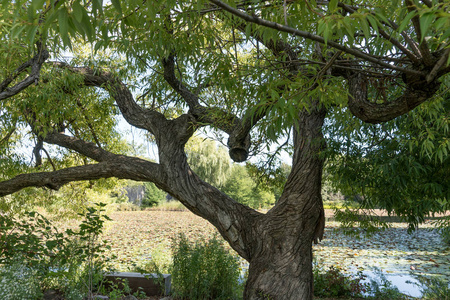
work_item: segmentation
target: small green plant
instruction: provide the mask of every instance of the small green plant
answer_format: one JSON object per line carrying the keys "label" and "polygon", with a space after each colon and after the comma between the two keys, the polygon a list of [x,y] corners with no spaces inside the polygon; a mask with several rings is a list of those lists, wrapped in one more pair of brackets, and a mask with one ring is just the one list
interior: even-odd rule
{"label": "small green plant", "polygon": [[173,255],[173,265],[171,269],[173,290],[176,297],[193,300],[200,299],[240,299],[243,295],[238,293],[243,290],[239,282],[240,272],[239,261],[237,257],[231,254],[224,248],[223,243],[215,236],[209,240],[200,240],[194,244],[190,243],[184,235],[181,235],[174,243],[172,247]]}
{"label": "small green plant", "polygon": [[345,275],[340,268],[332,266],[327,270],[316,264],[313,270],[314,280],[314,295],[317,297],[359,297],[367,291],[367,285],[362,282],[365,278],[365,277],[360,270],[355,276]]}
{"label": "small green plant", "polygon": [[[33,274],[33,282],[37,282],[38,289],[29,288],[38,297],[44,290],[51,289],[62,291],[66,299],[74,300],[83,298],[92,299],[94,291],[103,279],[103,275],[106,265],[105,252],[108,246],[105,242],[99,241],[99,237],[102,232],[103,223],[110,218],[102,214],[105,204],[97,204],[96,207],[89,208],[85,214],[81,214],[84,218],[77,231],[68,230],[64,233],[59,232],[57,228],[45,217],[35,212],[26,213],[22,218],[18,219],[12,216],[0,213],[0,261],[1,271],[8,276],[2,276],[2,283],[7,278],[14,278],[15,274],[24,273],[25,278],[29,274]],[[17,264],[24,266],[17,272],[12,272]],[[20,296],[20,290],[17,295],[10,299],[29,299]]]}
{"label": "small green plant", "polygon": [[448,281],[442,278],[438,277],[431,277],[417,276],[420,283],[420,287],[422,292],[422,299],[437,300],[450,300],[450,286]]}

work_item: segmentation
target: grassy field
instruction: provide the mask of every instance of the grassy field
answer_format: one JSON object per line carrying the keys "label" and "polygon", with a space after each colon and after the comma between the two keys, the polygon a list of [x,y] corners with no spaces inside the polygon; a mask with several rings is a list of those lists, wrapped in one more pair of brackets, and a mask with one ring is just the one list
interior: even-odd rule
{"label": "grassy field", "polygon": [[[376,268],[387,274],[394,274],[443,275],[450,279],[450,247],[442,242],[439,233],[429,224],[424,224],[415,232],[411,235],[407,233],[407,226],[403,223],[392,223],[389,229],[374,234],[370,237],[366,237],[362,234],[356,237],[344,235],[340,229],[337,222],[329,221],[326,226],[325,239],[318,245],[314,245],[314,255],[316,262],[326,267],[333,265],[344,270],[369,269]],[[187,211],[131,211],[127,212],[115,212],[109,215],[114,220],[108,223],[103,237],[112,245],[111,254],[117,256],[113,263],[120,271],[132,270],[138,265],[144,265],[151,260],[160,261],[166,265],[170,259],[171,253],[170,248],[173,239],[178,237],[182,232],[192,241],[201,238],[207,238],[217,233],[216,229],[205,220]]]}

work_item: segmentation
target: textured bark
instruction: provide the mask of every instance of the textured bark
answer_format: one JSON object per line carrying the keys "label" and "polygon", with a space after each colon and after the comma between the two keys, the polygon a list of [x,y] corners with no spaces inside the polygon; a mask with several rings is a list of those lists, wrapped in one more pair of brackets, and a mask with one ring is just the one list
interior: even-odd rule
{"label": "textured bark", "polygon": [[[47,50],[42,44],[38,43],[37,46],[38,50],[36,54],[28,61],[24,63],[20,66],[9,76],[0,83],[0,100],[6,99],[11,97],[19,93],[25,89],[32,84],[37,84],[40,75],[40,71],[44,62],[51,56]],[[13,86],[9,87],[12,82],[22,74],[29,69],[31,69],[30,74],[24,79],[20,81]]]}
{"label": "textured bark", "polygon": [[255,227],[250,260],[249,275],[245,292],[245,299],[313,299],[312,254],[311,243],[322,239],[324,227],[324,215],[321,194],[321,182],[323,163],[320,153],[324,146],[321,130],[326,111],[317,109],[310,113],[304,112],[300,114],[298,127],[295,131],[294,138],[295,149],[292,170],[287,182],[283,193],[276,206],[265,215],[259,217]]}
{"label": "textured bark", "polygon": [[405,80],[407,85],[402,95],[391,101],[383,103],[376,103],[369,100],[368,94],[369,84],[367,78],[363,73],[358,72],[348,75],[349,96],[348,101],[348,106],[353,115],[365,122],[370,123],[379,123],[386,122],[406,113],[410,111],[422,103],[430,99],[440,87],[438,81],[427,83],[425,76],[405,76]]}

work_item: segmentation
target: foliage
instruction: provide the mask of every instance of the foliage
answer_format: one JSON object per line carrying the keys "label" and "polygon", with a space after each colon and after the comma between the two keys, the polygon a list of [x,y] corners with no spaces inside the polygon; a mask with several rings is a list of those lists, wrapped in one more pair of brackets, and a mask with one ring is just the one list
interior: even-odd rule
{"label": "foliage", "polygon": [[[340,118],[328,127],[329,134],[335,136],[330,143],[330,151],[337,151],[328,165],[328,171],[334,186],[342,190],[345,195],[353,197],[359,195],[359,203],[362,208],[386,208],[388,212],[402,217],[410,223],[411,230],[424,221],[424,217],[430,213],[442,213],[450,209],[449,203],[450,179],[450,160],[447,155],[450,150],[450,143],[448,136],[450,126],[448,92],[441,97],[416,109],[408,114],[382,125],[365,124],[357,121],[341,123]],[[347,131],[348,135],[342,140],[335,135],[336,128]]]}
{"label": "foliage", "polygon": [[367,291],[368,287],[367,284],[363,283],[365,277],[360,270],[355,276],[348,276],[342,273],[342,270],[337,267],[331,266],[327,271],[321,266],[316,263],[313,270],[314,282],[314,295],[317,297],[358,297]]}
{"label": "foliage", "polygon": [[442,278],[438,277],[429,277],[429,278],[422,276],[418,276],[418,278],[422,292],[422,299],[426,299],[433,300],[437,299],[442,300],[450,300],[450,286],[448,281]]}
{"label": "foliage", "polygon": [[192,138],[186,146],[186,152],[189,164],[196,174],[205,181],[219,188],[223,186],[227,180],[231,170],[231,163],[226,149],[222,146],[218,146],[216,142],[206,138],[202,139],[201,137],[197,136]]}
{"label": "foliage", "polygon": [[146,182],[144,184],[145,191],[145,195],[143,200],[142,201],[141,206],[144,207],[151,207],[156,206],[165,201],[166,197],[166,193],[160,189],[156,187],[154,183]]}
{"label": "foliage", "polygon": [[35,212],[28,212],[21,220],[9,215],[0,215],[0,227],[1,231],[0,240],[2,246],[0,254],[0,263],[4,265],[5,270],[12,269],[19,263],[23,266],[25,274],[31,273],[41,289],[55,288],[64,292],[69,299],[80,299],[86,296],[90,299],[95,288],[101,283],[106,263],[104,254],[108,247],[105,243],[98,240],[105,221],[109,219],[106,215],[101,215],[103,204],[98,204],[98,207],[89,207],[85,214],[79,214],[84,218],[81,222],[77,231],[68,228],[64,234],[59,232],[57,228],[45,217]]}
{"label": "foliage", "polygon": [[223,246],[223,242],[216,237],[206,240],[201,240],[192,245],[185,236],[181,235],[174,243],[172,247],[173,255],[173,266],[171,270],[174,295],[183,299],[237,299],[243,296],[239,294],[241,290],[239,281],[240,271],[238,258],[230,254]]}
{"label": "foliage", "polygon": [[246,167],[236,164],[234,164],[230,175],[221,190],[237,201],[253,208],[264,208],[272,206],[275,202],[275,197],[273,193],[269,190],[265,189],[263,185],[258,185],[254,182],[253,178],[249,175]]}
{"label": "foliage", "polygon": [[9,261],[9,263],[5,265],[0,265],[0,298],[4,300],[17,300],[15,299],[31,300],[40,299],[43,295],[39,285],[38,276],[38,270],[23,264],[23,258],[17,256]]}
{"label": "foliage", "polygon": [[334,215],[337,221],[341,222],[341,227],[346,234],[353,234],[358,235],[360,231],[364,231],[365,234],[370,235],[374,233],[382,230],[388,228],[389,224],[381,220],[376,217],[369,215],[370,211],[357,209],[353,209],[348,207],[343,208],[345,209],[337,208],[334,209]]}
{"label": "foliage", "polygon": [[269,167],[263,163],[246,163],[246,167],[249,174],[260,188],[274,193],[275,199],[279,199],[283,190],[284,185],[290,172],[291,168],[288,164],[282,162],[273,162],[273,166]]}

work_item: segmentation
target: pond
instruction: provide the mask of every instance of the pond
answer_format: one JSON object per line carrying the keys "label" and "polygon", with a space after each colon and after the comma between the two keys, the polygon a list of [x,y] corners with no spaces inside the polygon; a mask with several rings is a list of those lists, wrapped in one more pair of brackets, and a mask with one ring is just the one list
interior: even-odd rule
{"label": "pond", "polygon": [[339,222],[328,222],[325,232],[325,239],[319,244],[313,247],[315,262],[327,269],[332,266],[341,268],[343,272],[354,273],[360,270],[370,279],[380,278],[380,272],[402,292],[411,296],[417,297],[421,296],[420,286],[417,276],[443,276],[446,280],[450,280],[450,247],[443,242],[439,233],[431,223],[422,224],[413,234],[408,234],[406,223],[391,223],[391,228],[376,233],[370,236],[365,236],[362,232],[356,236],[345,235],[339,228]]}

